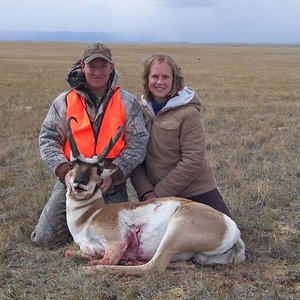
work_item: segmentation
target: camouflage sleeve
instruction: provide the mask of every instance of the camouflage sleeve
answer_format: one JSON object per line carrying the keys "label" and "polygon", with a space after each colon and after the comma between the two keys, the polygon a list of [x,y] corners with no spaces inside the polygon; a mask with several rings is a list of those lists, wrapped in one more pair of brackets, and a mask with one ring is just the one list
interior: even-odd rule
{"label": "camouflage sleeve", "polygon": [[64,154],[63,149],[64,144],[66,139],[65,114],[66,109],[65,100],[66,93],[61,93],[53,102],[50,107],[46,117],[42,125],[39,137],[39,144],[40,154],[42,159],[49,169],[55,172],[57,167],[68,161]]}

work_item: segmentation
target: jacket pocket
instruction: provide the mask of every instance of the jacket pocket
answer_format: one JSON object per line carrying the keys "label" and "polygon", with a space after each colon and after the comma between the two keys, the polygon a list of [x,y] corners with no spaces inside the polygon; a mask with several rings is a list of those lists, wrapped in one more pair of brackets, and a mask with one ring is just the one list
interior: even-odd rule
{"label": "jacket pocket", "polygon": [[160,124],[160,134],[159,134],[161,142],[162,143],[164,144],[165,149],[173,149],[174,150],[178,148],[179,144],[180,130],[179,125],[180,124],[173,121],[165,121],[161,123]]}
{"label": "jacket pocket", "polygon": [[178,131],[179,129],[179,124],[173,121],[164,121],[160,123],[160,127],[162,130],[171,131]]}

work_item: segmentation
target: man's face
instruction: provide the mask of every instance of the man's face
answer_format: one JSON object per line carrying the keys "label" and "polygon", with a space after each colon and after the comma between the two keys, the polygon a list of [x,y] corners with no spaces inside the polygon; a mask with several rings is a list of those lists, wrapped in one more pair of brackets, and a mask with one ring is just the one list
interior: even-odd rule
{"label": "man's face", "polygon": [[94,94],[104,93],[106,89],[110,75],[114,69],[114,65],[110,63],[104,59],[100,58],[97,58],[86,64],[82,64],[82,70],[85,75],[86,81],[88,86]]}

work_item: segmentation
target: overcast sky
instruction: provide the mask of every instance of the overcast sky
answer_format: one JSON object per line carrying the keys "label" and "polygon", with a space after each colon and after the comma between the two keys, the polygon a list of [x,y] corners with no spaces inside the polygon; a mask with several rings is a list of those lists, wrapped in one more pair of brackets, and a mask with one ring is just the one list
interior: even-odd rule
{"label": "overcast sky", "polygon": [[121,41],[128,41],[137,42],[145,39],[149,42],[178,42],[182,41],[203,43],[210,42],[283,43],[300,43],[300,0],[104,0],[0,0],[0,30],[17,31],[81,31],[104,32],[120,35]]}

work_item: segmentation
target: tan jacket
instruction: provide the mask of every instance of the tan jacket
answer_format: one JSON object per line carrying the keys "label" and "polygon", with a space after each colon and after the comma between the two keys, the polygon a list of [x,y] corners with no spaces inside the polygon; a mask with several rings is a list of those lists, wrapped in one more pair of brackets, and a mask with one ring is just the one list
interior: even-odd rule
{"label": "tan jacket", "polygon": [[205,193],[216,188],[216,183],[212,167],[209,162],[206,150],[205,131],[202,123],[201,112],[203,107],[199,97],[192,89],[185,87],[177,96],[169,100],[164,108],[155,116],[152,106],[147,100],[142,97],[141,103],[150,137],[148,143],[146,157],[143,164],[138,167],[133,173],[131,178],[132,183],[138,194],[139,198],[149,191],[154,190],[155,194],[160,197],[167,196],[174,196],[189,197]]}

